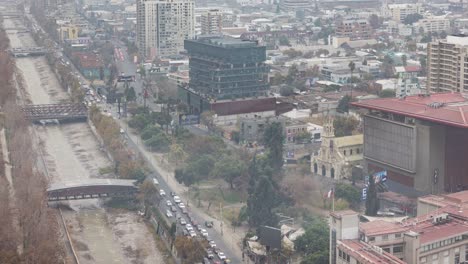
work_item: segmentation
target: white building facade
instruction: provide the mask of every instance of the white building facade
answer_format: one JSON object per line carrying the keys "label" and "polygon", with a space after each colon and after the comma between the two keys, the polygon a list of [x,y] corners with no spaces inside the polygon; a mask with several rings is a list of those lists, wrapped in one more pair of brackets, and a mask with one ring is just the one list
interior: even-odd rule
{"label": "white building facade", "polygon": [[139,49],[140,55],[146,58],[165,57],[177,54],[184,49],[184,40],[192,38],[195,34],[194,7],[194,0],[137,0],[137,44]]}

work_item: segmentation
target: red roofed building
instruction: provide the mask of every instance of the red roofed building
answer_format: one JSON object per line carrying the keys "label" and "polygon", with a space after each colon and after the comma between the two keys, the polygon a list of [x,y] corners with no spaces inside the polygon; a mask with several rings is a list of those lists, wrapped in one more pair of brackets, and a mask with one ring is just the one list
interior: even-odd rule
{"label": "red roofed building", "polygon": [[459,191],[468,187],[468,120],[468,100],[458,93],[437,93],[439,94],[409,96],[400,99],[396,98],[386,98],[369,100],[353,103],[357,107],[368,111],[364,116],[364,157],[366,168],[369,173],[386,170],[389,180],[415,189],[420,192],[428,194],[434,194]]}

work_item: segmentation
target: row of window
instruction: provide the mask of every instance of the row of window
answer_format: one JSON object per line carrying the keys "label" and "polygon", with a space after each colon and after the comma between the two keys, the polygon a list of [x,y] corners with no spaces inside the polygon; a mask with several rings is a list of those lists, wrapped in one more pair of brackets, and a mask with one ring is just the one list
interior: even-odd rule
{"label": "row of window", "polygon": [[[361,149],[360,148],[356,148],[355,150],[357,154],[360,154],[361,153]],[[349,149],[349,155],[353,155],[353,149]],[[346,150],[343,151],[344,156],[346,156],[348,153],[348,151]]]}
{"label": "row of window", "polygon": [[452,244],[457,243],[457,242],[462,240],[468,238],[468,235],[459,235],[461,236],[452,237],[452,238],[436,242],[422,247],[421,252],[424,252],[432,250],[437,248],[446,246]]}
{"label": "row of window", "polygon": [[339,249],[339,258],[340,258],[345,261],[349,263],[350,261],[350,255],[346,253]]}

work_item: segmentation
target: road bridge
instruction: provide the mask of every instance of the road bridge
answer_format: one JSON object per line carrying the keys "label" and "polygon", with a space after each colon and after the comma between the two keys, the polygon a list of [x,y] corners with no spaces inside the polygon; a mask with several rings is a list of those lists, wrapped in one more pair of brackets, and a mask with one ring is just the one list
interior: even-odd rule
{"label": "road bridge", "polygon": [[47,52],[48,51],[44,48],[40,47],[26,47],[22,48],[13,48],[9,50],[10,54],[11,54],[15,57],[19,57],[36,56],[41,56],[46,54]]}
{"label": "road bridge", "polygon": [[33,122],[38,122],[46,120],[55,120],[61,122],[86,121],[88,114],[88,110],[84,104],[62,103],[64,104],[52,104],[30,105],[25,105],[21,108],[27,119]]}
{"label": "road bridge", "polygon": [[105,179],[87,179],[89,180],[71,183],[59,183],[51,185],[47,190],[48,201],[56,201],[69,200],[114,197],[131,197],[135,195],[139,188],[135,186],[135,180]]}

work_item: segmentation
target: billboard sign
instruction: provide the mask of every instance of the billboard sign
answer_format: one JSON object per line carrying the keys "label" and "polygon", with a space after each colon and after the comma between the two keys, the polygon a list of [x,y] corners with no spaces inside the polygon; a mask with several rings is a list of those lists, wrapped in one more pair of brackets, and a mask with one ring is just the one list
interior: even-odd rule
{"label": "billboard sign", "polygon": [[200,116],[198,115],[190,115],[182,114],[180,115],[179,116],[179,125],[185,126],[186,125],[190,125],[199,124],[200,120]]}

